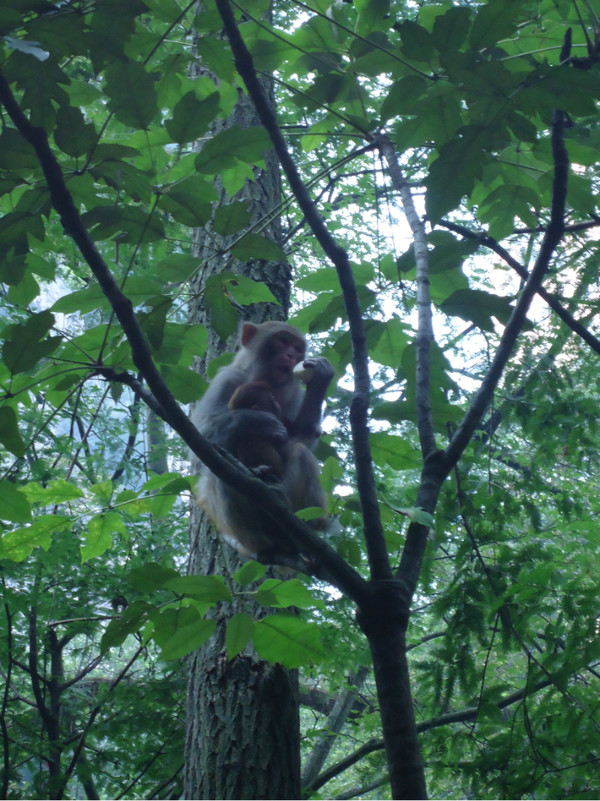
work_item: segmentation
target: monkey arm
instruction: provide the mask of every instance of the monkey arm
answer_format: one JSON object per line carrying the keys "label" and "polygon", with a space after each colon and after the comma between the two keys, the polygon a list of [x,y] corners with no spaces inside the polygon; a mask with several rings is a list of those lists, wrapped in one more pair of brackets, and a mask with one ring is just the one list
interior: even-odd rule
{"label": "monkey arm", "polygon": [[321,427],[322,407],[327,389],[335,372],[330,362],[324,357],[317,357],[304,360],[304,366],[312,368],[313,373],[307,384],[303,400],[295,420],[290,424],[290,432],[294,439],[303,443],[309,447],[313,445],[320,435]]}

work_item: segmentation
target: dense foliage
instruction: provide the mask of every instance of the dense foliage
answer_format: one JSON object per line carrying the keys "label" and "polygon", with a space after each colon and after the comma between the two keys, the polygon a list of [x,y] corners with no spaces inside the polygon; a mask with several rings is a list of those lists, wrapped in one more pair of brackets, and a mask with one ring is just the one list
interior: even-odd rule
{"label": "dense foliage", "polygon": [[[275,75],[278,120],[293,158],[330,231],[350,255],[371,358],[371,449],[386,543],[394,566],[400,561],[410,520],[432,525],[408,632],[412,689],[431,796],[594,798],[600,742],[599,691],[598,370],[598,152],[598,19],[590,6],[569,0],[409,3],[393,0],[274,3],[272,21],[263,21],[269,3],[257,0],[234,12],[257,71]],[[185,324],[190,280],[203,265],[189,255],[193,231],[213,218],[218,234],[236,239],[204,298],[217,334],[228,337],[237,325],[239,307],[273,300],[267,286],[229,271],[231,257],[252,263],[283,255],[235,200],[215,209],[217,175],[229,200],[261,165],[271,141],[262,126],[208,134],[210,124],[231,114],[241,86],[215,5],[177,0],[3,0],[0,12],[0,285],[0,572],[2,600],[0,731],[0,795],[7,797],[181,797],[183,678],[180,659],[211,636],[215,622],[204,614],[260,580],[264,567],[251,562],[233,577],[186,576],[188,477],[187,450],[177,435],[160,421],[134,352],[60,205],[70,203],[132,305],[159,373],[182,406],[199,399],[205,384],[192,367],[207,346],[206,328]],[[303,725],[308,787],[332,797],[389,793],[368,648],[355,624],[353,603],[328,584],[301,579],[265,581],[253,595],[270,611],[259,623],[240,613],[227,631],[231,658],[251,642],[262,658],[303,669]],[[294,266],[294,321],[337,368],[338,384],[330,399],[319,456],[341,529],[329,542],[364,577],[367,565],[347,414],[353,379],[347,315],[337,277],[288,187],[280,212],[286,228],[285,253]],[[557,196],[551,131],[559,113],[570,163],[563,235],[488,404],[459,463],[445,482],[433,518],[415,507],[423,459],[417,421],[424,409],[417,377],[423,306],[416,279],[425,268],[434,315],[429,372],[432,431],[441,449],[455,435],[506,342],[501,336],[538,256]],[[188,77],[196,58],[215,76]],[[427,250],[424,257],[419,226],[426,217]]]}

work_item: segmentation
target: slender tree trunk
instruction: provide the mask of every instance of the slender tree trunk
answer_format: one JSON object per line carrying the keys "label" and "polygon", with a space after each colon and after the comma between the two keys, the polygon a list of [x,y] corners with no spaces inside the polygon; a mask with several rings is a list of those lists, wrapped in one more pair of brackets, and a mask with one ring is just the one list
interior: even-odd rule
{"label": "slender tree trunk", "polygon": [[[260,617],[261,609],[243,600],[218,610],[218,630],[205,646],[190,657],[188,687],[184,780],[184,796],[189,799],[213,799],[300,798],[299,724],[297,673],[262,662],[250,648],[229,662],[225,651],[224,636],[226,618],[240,611]],[[209,230],[197,230],[194,239],[194,253],[201,259],[202,269],[192,289],[193,299],[190,309],[190,321],[209,325],[209,346],[206,357],[197,365],[202,373],[208,360],[224,351],[226,345],[211,331],[204,296],[205,280],[225,269],[222,255],[215,257],[215,242],[223,253],[228,241]],[[230,575],[241,565],[238,556],[230,547],[220,542],[199,509],[194,508],[191,515],[189,572],[193,573]],[[290,275],[288,263],[256,261],[251,263],[227,262],[226,269],[246,274],[267,284],[281,305],[249,310],[242,319],[262,320],[285,317],[288,308]],[[265,170],[255,170],[254,180],[246,183],[234,200],[246,200],[253,221],[261,219],[280,202],[281,192],[278,165],[272,154],[267,154]],[[258,124],[252,106],[242,95],[234,112],[222,127],[234,124],[244,127]],[[277,218],[262,232],[278,242],[282,241]],[[222,186],[217,184],[221,204],[231,202]],[[233,347],[233,336],[226,347]]]}
{"label": "slender tree trunk", "polygon": [[167,456],[166,458],[167,446],[167,439],[164,421],[150,409],[148,408],[146,412],[146,442],[148,458],[148,468],[159,475],[166,473],[168,469]]}

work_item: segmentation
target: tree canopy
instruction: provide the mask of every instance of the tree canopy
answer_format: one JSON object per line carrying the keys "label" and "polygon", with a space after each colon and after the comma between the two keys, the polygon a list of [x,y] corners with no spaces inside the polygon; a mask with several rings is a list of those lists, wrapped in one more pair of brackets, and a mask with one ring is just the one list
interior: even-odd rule
{"label": "tree canopy", "polygon": [[[4,620],[0,640],[0,794],[4,797],[182,797],[184,657],[210,640],[220,608],[248,597],[267,610],[259,621],[240,611],[227,624],[227,658],[253,647],[262,659],[301,670],[303,778],[309,797],[399,797],[397,753],[411,739],[410,727],[394,741],[398,710],[413,714],[430,796],[497,798],[593,798],[597,793],[599,629],[598,429],[599,67],[600,22],[591,4],[570,0],[409,3],[399,0],[251,2],[156,0],[4,0],[0,13],[0,574]],[[211,336],[232,337],[245,310],[277,300],[259,272],[268,260],[289,262],[293,277],[291,320],[337,369],[317,453],[338,529],[321,545],[308,527],[280,506],[268,487],[234,466],[194,432],[186,411],[207,386],[195,368]],[[283,520],[312,560],[308,575],[267,579],[264,565],[251,560],[231,576],[187,575],[187,511],[193,488],[188,449]],[[237,194],[275,153],[283,169],[283,201],[257,222]],[[187,323],[187,309],[204,260],[192,254],[193,232],[210,227],[213,254],[223,267],[205,282],[202,298],[211,326]],[[386,659],[376,657],[388,631],[398,632],[413,693],[384,700]],[[255,104],[261,125],[222,127],[243,93]],[[273,76],[276,113],[263,104],[262,76]],[[282,220],[283,246],[269,235],[273,215]],[[208,364],[210,377],[227,356]]]}

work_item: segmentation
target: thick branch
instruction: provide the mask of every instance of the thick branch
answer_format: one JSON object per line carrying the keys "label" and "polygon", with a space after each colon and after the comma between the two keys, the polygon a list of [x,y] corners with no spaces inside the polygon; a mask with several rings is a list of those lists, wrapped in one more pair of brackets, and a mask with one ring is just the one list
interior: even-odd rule
{"label": "thick branch", "polygon": [[275,116],[259,83],[252,58],[238,30],[228,0],[215,0],[234,56],[236,67],[255,106],[258,115],[269,136],[298,204],[317,240],[336,269],[340,283],[348,316],[352,345],[355,388],[350,411],[350,418],[357,475],[357,488],[363,514],[365,538],[372,578],[377,579],[391,578],[391,571],[379,511],[371,457],[367,419],[369,405],[370,383],[368,368],[368,350],[359,299],[347,253],[332,237],[311,198],[288,151]]}

